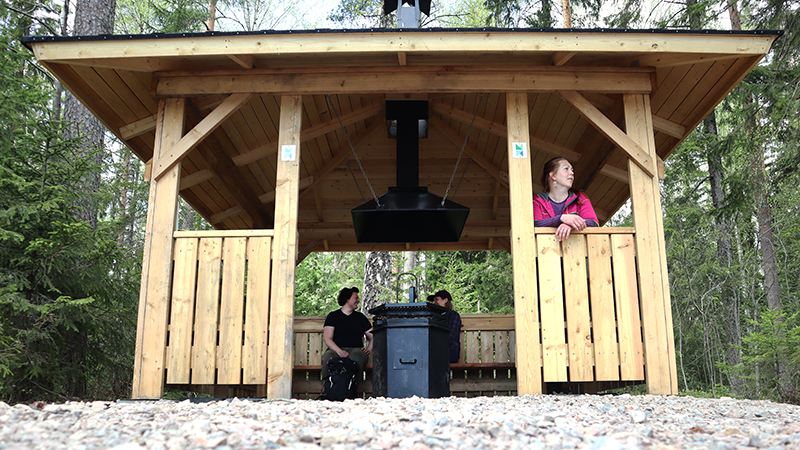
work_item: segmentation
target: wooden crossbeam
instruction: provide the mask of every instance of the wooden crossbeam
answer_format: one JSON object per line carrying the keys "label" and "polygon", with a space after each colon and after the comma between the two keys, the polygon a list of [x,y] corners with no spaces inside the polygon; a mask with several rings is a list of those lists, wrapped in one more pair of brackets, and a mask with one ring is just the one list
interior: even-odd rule
{"label": "wooden crossbeam", "polygon": [[121,127],[119,130],[119,135],[122,140],[128,140],[148,132],[156,129],[156,116],[155,114]]}
{"label": "wooden crossbeam", "polygon": [[[480,69],[470,68],[455,71],[451,68],[406,66],[401,68],[367,68],[356,71],[349,70],[308,72],[266,71],[255,69],[244,74],[238,73],[222,75],[217,73],[203,74],[177,74],[163,73],[157,81],[156,94],[161,97],[190,96],[243,93],[298,94],[347,94],[352,93],[375,94],[419,92],[442,93],[486,92],[550,92],[556,90],[577,90],[589,92],[624,93],[650,93],[652,89],[650,71],[633,71],[629,69],[595,71],[555,68],[527,67]],[[302,77],[303,83],[296,82]]]}
{"label": "wooden crossbeam", "polygon": [[[477,127],[503,137],[507,137],[507,131],[504,125],[477,116],[473,122],[473,115],[465,111],[440,103],[435,103],[430,107],[433,111],[463,123],[473,123]],[[562,147],[531,135],[530,138],[530,146],[553,155],[564,157],[574,162],[579,161],[582,156],[581,154],[565,147]],[[604,164],[599,173],[625,183],[628,183],[627,171],[618,168],[608,164]],[[449,136],[454,143],[461,144],[454,140],[455,138]],[[503,183],[506,187],[508,183]]]}
{"label": "wooden crossbeam", "polygon": [[254,68],[254,57],[251,55],[240,55],[228,54],[227,56],[232,60],[242,67],[246,69],[250,69]]}
{"label": "wooden crossbeam", "polygon": [[[277,143],[269,143],[236,156],[232,157],[233,162],[240,167],[257,161],[268,156],[277,154]],[[378,114],[383,111],[383,105],[377,103],[341,116],[342,123],[347,126]],[[301,142],[305,142],[340,128],[341,126],[338,120],[334,118],[304,131],[301,135]],[[209,169],[203,169],[185,177],[181,181],[181,190],[183,190],[215,177]],[[237,214],[242,211],[238,211],[232,215]],[[301,184],[301,188],[306,187]],[[225,214],[224,211],[219,214]]]}
{"label": "wooden crossbeam", "polygon": [[243,104],[247,102],[252,95],[251,93],[243,93],[229,96],[227,99],[204,118],[191,130],[182,137],[180,141],[170,148],[167,154],[157,160],[154,166],[154,179],[158,181],[169,169],[173,167],[197,146],[229,117],[237,111]]}
{"label": "wooden crossbeam", "polygon": [[652,159],[642,148],[618,127],[584,97],[579,93],[575,91],[566,91],[558,90],[559,95],[574,106],[579,113],[585,118],[600,132],[626,153],[631,160],[651,177],[657,176],[652,169],[654,167]]}
{"label": "wooden crossbeam", "polygon": [[682,139],[686,136],[687,128],[678,123],[673,122],[669,120],[658,116],[654,114],[653,117],[653,128],[657,131],[663,132],[675,138]]}

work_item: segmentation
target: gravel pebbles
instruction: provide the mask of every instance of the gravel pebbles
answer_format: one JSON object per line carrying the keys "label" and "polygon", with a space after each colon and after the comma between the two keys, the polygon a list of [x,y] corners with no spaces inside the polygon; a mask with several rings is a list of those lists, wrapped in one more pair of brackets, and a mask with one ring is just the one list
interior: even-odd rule
{"label": "gravel pebbles", "polygon": [[730,398],[708,399],[678,396],[572,395],[422,399],[395,399],[377,398],[341,402],[302,400],[266,400],[164,401],[70,402],[62,404],[10,405],[0,402],[0,449],[112,449],[116,450],[155,449],[278,449],[357,448],[380,449],[401,448],[405,450],[538,448],[545,449],[738,449],[743,448],[800,449],[800,407],[766,401],[735,400]]}

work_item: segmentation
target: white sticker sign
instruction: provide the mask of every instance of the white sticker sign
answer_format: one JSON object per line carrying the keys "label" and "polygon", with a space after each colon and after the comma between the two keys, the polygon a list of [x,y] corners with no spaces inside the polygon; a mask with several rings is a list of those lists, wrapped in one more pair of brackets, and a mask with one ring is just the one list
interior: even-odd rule
{"label": "white sticker sign", "polygon": [[515,159],[528,159],[527,143],[525,142],[512,142],[512,157]]}
{"label": "white sticker sign", "polygon": [[283,145],[281,149],[281,161],[295,161],[297,156],[296,145]]}

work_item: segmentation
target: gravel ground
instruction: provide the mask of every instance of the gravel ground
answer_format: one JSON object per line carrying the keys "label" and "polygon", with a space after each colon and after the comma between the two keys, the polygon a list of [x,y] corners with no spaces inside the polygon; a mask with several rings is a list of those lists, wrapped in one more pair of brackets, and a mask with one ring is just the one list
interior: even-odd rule
{"label": "gravel ground", "polygon": [[69,402],[62,404],[10,405],[0,402],[0,449],[112,449],[116,450],[153,449],[271,449],[358,448],[378,449],[401,448],[408,450],[469,448],[474,449],[537,448],[548,449],[670,449],[674,448],[709,449],[765,448],[774,449],[800,449],[800,407],[764,401],[663,396],[626,396],[566,395],[424,399],[374,399],[337,402],[304,400],[224,400],[200,402],[172,401]]}

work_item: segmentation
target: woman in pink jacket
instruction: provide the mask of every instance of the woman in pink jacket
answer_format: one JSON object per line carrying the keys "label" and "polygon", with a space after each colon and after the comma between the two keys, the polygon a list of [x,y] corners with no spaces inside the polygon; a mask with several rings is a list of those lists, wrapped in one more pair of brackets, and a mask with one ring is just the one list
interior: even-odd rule
{"label": "woman in pink jacket", "polygon": [[579,231],[589,227],[597,227],[599,222],[590,201],[586,195],[573,189],[574,172],[571,163],[563,157],[557,157],[550,160],[545,164],[542,177],[542,184],[548,188],[546,192],[536,195],[533,202],[534,214],[534,227],[556,227],[555,237],[560,241],[566,240],[573,229]]}

